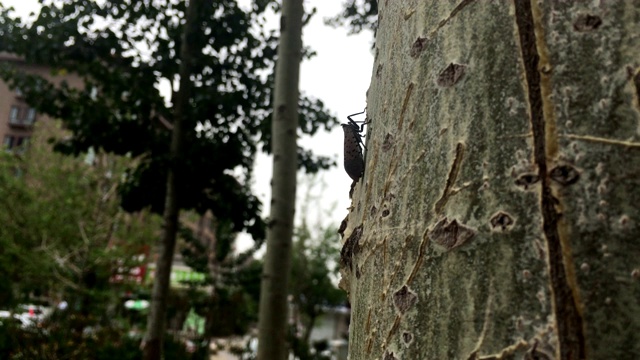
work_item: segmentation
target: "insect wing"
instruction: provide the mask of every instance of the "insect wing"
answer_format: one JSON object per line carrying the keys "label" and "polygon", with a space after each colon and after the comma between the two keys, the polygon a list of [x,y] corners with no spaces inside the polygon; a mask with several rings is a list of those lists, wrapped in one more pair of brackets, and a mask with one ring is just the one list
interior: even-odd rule
{"label": "insect wing", "polygon": [[349,123],[342,125],[344,133],[344,168],[347,173],[354,181],[358,181],[362,175],[364,170],[364,163],[361,144],[362,140],[360,135],[358,125]]}

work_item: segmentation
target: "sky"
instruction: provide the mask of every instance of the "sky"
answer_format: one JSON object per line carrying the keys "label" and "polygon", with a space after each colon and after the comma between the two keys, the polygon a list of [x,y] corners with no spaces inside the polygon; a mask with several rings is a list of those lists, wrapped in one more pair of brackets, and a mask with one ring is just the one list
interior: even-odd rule
{"label": "sky", "polygon": [[[322,100],[331,113],[339,118],[341,122],[346,122],[347,115],[362,111],[366,105],[366,93],[371,79],[373,63],[373,56],[371,48],[373,37],[371,32],[365,31],[357,35],[349,35],[346,28],[332,28],[324,24],[324,19],[341,13],[342,1],[305,1],[305,7],[316,6],[317,12],[303,31],[303,43],[313,49],[318,54],[311,59],[302,61],[300,76],[300,90],[305,95]],[[318,204],[311,204],[309,211],[310,224],[316,223],[319,219],[324,226],[333,225],[337,228],[342,220],[347,214],[347,209],[350,204],[348,196],[351,180],[343,169],[342,162],[343,133],[341,127],[337,126],[331,132],[319,131],[315,136],[298,138],[299,145],[313,150],[315,154],[333,157],[337,160],[338,166],[320,173],[324,186],[316,186],[313,197],[318,199]],[[264,217],[268,216],[270,197],[270,186],[272,162],[270,157],[261,154],[256,158],[253,189],[264,205]],[[38,0],[0,0],[4,6],[13,6],[19,15],[26,16],[31,12],[38,12]],[[241,237],[239,249],[250,246],[251,242],[245,237]],[[298,188],[298,200],[304,195],[306,186],[302,183]],[[270,24],[278,25],[278,18],[274,16]]]}

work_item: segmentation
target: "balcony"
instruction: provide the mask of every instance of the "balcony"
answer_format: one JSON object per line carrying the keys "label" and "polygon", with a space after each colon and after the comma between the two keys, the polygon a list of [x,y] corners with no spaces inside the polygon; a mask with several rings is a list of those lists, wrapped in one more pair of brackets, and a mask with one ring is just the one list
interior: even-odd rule
{"label": "balcony", "polygon": [[9,115],[9,126],[13,128],[22,128],[20,129],[30,128],[34,123],[36,119],[36,113],[35,109],[27,107],[21,107],[13,105],[11,108]]}
{"label": "balcony", "polygon": [[4,150],[13,153],[22,154],[27,148],[30,140],[30,136],[22,136],[24,137],[7,135],[3,140],[3,146]]}

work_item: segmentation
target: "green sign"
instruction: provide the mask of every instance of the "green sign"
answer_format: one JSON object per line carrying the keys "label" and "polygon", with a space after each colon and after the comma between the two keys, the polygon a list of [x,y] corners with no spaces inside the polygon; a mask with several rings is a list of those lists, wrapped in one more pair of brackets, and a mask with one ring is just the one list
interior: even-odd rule
{"label": "green sign", "polygon": [[181,284],[185,282],[200,282],[205,283],[205,274],[193,271],[189,269],[173,269],[171,275],[171,283],[175,285]]}

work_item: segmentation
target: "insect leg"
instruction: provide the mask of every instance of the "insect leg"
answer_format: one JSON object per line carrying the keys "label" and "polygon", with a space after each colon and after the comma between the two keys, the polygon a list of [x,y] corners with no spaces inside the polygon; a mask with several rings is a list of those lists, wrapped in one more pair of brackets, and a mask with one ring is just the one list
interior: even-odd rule
{"label": "insect leg", "polygon": [[350,117],[358,115],[363,114],[366,112],[366,106],[365,109],[361,112],[352,114],[348,116],[347,117],[350,122],[355,123],[357,122],[355,121]]}

